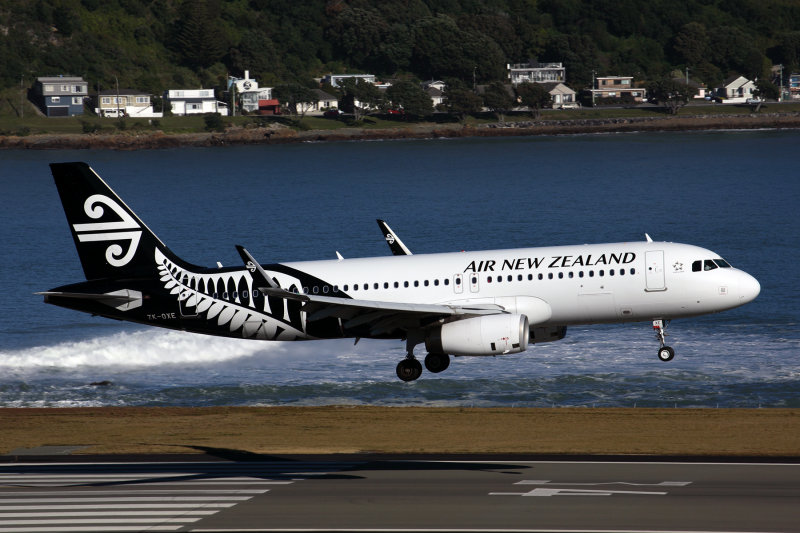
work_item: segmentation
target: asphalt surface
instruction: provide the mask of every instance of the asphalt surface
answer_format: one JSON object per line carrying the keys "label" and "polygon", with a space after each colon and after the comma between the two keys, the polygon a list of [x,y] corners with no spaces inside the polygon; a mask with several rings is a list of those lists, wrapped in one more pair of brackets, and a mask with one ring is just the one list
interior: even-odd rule
{"label": "asphalt surface", "polygon": [[0,532],[121,531],[328,531],[337,530],[388,531],[600,531],[787,532],[800,531],[800,465],[796,459],[727,458],[708,462],[684,458],[574,458],[570,460],[537,457],[461,456],[238,456],[226,458],[215,456],[60,457],[8,456],[0,458]]}

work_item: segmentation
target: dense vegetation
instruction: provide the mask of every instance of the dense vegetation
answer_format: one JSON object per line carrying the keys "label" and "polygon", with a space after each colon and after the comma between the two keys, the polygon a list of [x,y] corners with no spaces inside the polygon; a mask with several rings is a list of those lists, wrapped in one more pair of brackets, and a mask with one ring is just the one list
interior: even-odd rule
{"label": "dense vegetation", "polygon": [[264,85],[311,84],[313,78],[332,72],[372,72],[384,78],[459,78],[469,85],[506,79],[505,64],[535,59],[565,63],[568,84],[577,90],[590,84],[593,70],[599,75],[626,74],[642,81],[663,77],[673,70],[689,67],[692,78],[713,84],[736,72],[750,77],[767,76],[772,64],[783,63],[786,72],[800,68],[800,2],[794,0],[271,0],[3,0],[0,9],[0,90],[30,86],[37,75],[78,74],[90,82],[91,91],[118,85],[160,93],[167,87],[221,86],[227,74],[242,75],[246,68]]}

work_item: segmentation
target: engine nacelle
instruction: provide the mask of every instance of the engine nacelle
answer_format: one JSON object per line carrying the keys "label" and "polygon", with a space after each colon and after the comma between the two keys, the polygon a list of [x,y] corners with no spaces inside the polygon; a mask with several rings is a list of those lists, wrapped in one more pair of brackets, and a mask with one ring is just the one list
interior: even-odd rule
{"label": "engine nacelle", "polygon": [[539,327],[535,326],[530,329],[530,334],[529,343],[532,344],[548,342],[560,340],[566,336],[567,328],[566,326],[559,326]]}
{"label": "engine nacelle", "polygon": [[523,352],[527,349],[529,337],[529,323],[526,315],[512,314],[495,314],[459,320],[446,323],[430,332],[425,342],[426,349],[432,353],[443,353],[452,355],[477,356],[498,355]]}

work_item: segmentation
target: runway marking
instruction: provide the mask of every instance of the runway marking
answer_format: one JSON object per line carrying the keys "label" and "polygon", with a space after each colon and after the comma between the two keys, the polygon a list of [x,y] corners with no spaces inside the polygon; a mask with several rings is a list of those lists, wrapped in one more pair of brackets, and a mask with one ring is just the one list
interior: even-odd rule
{"label": "runway marking", "polygon": [[[184,463],[32,463],[0,465],[0,533],[28,533],[160,531],[176,531],[270,491],[267,487],[284,485],[348,469],[362,463],[304,462],[274,461],[246,463],[196,462]],[[99,486],[108,490],[83,490]],[[226,485],[246,488],[225,489]],[[13,488],[30,487],[28,491]]]}
{"label": "runway marking", "polygon": [[554,482],[550,480],[520,480],[513,485],[556,485],[560,487],[538,487],[526,492],[490,492],[489,496],[512,496],[535,497],[570,496],[601,496],[624,495],[653,495],[666,496],[669,492],[661,491],[641,491],[623,490],[562,488],[562,487],[620,485],[643,487],[683,487],[693,483],[684,481],[665,481],[657,483],[640,483],[616,481],[612,482],[570,483]]}

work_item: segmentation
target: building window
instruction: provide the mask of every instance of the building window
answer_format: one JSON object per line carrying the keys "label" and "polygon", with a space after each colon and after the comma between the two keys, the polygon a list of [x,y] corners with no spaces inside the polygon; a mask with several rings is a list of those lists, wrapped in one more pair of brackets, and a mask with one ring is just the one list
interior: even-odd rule
{"label": "building window", "polygon": [[51,97],[51,103],[60,103],[60,97],[58,96],[55,96]]}
{"label": "building window", "polygon": [[73,97],[72,99],[72,103],[75,105],[81,105],[82,103],[82,98],[80,97]]}
{"label": "building window", "polygon": [[84,87],[80,85],[77,85],[73,87],[73,92],[77,94],[81,94],[85,93]]}
{"label": "building window", "polygon": [[101,99],[101,103],[104,104],[111,104],[111,98],[109,97],[102,97]]}
{"label": "building window", "polygon": [[51,93],[55,91],[55,86],[51,85],[44,85],[44,92],[49,93]]}
{"label": "building window", "polygon": [[148,104],[149,102],[149,97],[136,96],[136,103],[139,104]]}

